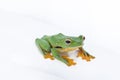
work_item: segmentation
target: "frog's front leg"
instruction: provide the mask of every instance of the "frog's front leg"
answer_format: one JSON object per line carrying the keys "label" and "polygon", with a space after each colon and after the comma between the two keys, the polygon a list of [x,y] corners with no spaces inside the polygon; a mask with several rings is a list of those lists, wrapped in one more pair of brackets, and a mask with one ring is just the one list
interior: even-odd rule
{"label": "frog's front leg", "polygon": [[66,65],[71,66],[77,64],[72,60],[74,59],[70,59],[66,56],[60,56],[57,50],[55,49],[57,48],[52,48],[51,51],[54,57],[59,60],[66,64]]}
{"label": "frog's front leg", "polygon": [[79,51],[77,57],[82,57],[83,60],[90,61],[90,60],[95,58],[95,57],[91,55],[87,52],[81,47],[80,49],[79,47]]}
{"label": "frog's front leg", "polygon": [[35,41],[38,48],[43,54],[43,55],[45,59],[50,58],[52,60],[54,60],[54,58],[51,54],[51,49],[50,51],[51,47],[48,42],[44,39],[38,39],[38,37]]}

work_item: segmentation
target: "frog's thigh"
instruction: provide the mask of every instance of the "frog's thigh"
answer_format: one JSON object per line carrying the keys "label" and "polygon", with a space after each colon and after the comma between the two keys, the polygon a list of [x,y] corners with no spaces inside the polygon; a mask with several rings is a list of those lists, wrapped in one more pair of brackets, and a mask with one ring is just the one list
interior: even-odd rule
{"label": "frog's thigh", "polygon": [[43,39],[39,39],[37,38],[35,42],[37,43],[35,44],[39,47],[38,48],[42,50],[44,54],[51,52],[50,51],[50,47],[49,43],[45,40]]}

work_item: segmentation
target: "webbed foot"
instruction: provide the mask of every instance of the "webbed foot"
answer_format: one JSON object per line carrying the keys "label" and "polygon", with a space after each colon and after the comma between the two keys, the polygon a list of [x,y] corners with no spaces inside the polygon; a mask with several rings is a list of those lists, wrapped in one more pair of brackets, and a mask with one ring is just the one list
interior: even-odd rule
{"label": "webbed foot", "polygon": [[45,60],[46,59],[51,58],[49,59],[54,60],[54,57],[49,53],[48,53],[44,55]]}
{"label": "webbed foot", "polygon": [[68,63],[67,65],[69,66],[76,65],[76,64],[73,59],[71,59],[67,56],[62,56],[62,58],[66,60]]}
{"label": "webbed foot", "polygon": [[96,58],[85,51],[84,51],[81,47],[80,50],[77,55],[77,57],[82,57],[83,60],[90,61],[90,60]]}

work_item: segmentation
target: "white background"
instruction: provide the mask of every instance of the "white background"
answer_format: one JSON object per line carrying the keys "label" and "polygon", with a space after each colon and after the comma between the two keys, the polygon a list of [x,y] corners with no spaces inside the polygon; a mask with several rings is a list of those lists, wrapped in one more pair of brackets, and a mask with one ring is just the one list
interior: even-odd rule
{"label": "white background", "polygon": [[[118,0],[0,0],[0,80],[89,80],[120,80],[120,75],[119,77],[120,71],[120,57],[119,59],[120,53],[120,1]],[[88,63],[80,59],[81,58],[76,59],[77,64],[76,66],[68,67],[62,63],[56,60],[52,61],[50,60],[45,60],[37,49],[34,41],[36,37],[41,37],[44,35],[52,35],[60,32],[67,35],[74,36],[85,35],[86,37],[84,48],[90,53],[97,58]]]}

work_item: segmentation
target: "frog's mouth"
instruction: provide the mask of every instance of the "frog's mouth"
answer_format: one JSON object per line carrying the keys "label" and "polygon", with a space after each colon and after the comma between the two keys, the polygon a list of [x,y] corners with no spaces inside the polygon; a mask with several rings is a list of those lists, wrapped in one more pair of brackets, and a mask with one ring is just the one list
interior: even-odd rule
{"label": "frog's mouth", "polygon": [[[76,47],[69,47],[72,48],[79,48],[83,46],[78,46]],[[64,47],[58,46],[54,47],[57,48],[62,48]]]}
{"label": "frog's mouth", "polygon": [[63,48],[61,46],[57,46],[54,48]]}
{"label": "frog's mouth", "polygon": [[83,46],[71,47],[67,48],[63,48],[60,46],[56,46],[55,49],[56,47],[58,51],[62,52],[66,52],[76,50],[80,48],[81,47]]}

